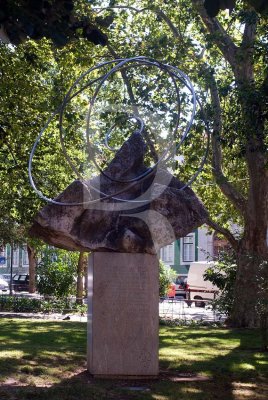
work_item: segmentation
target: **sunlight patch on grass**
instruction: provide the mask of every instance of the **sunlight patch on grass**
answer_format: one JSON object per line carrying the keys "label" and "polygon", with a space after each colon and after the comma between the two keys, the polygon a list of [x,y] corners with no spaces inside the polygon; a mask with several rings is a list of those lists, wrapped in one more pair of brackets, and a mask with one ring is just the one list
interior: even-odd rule
{"label": "sunlight patch on grass", "polygon": [[241,363],[237,363],[232,367],[233,371],[237,371],[241,370],[243,371],[254,370],[256,369],[255,366],[249,363],[245,362],[239,362]]}
{"label": "sunlight patch on grass", "polygon": [[181,390],[183,393],[203,393],[203,390],[197,388],[191,387],[182,387]]}
{"label": "sunlight patch on grass", "polygon": [[152,394],[152,398],[156,400],[169,400],[169,397],[161,395],[156,394]]}
{"label": "sunlight patch on grass", "polygon": [[[161,349],[159,353],[164,357],[171,357],[173,358],[177,356],[181,359],[182,357],[188,359],[199,359],[197,358],[204,359],[202,358],[207,359],[215,357],[215,355],[218,355],[218,350],[214,348],[207,348],[207,347],[203,349],[201,347],[199,350],[193,349],[189,346],[188,348],[180,347],[182,348],[172,348],[170,347]],[[228,351],[221,351],[221,355],[225,355],[229,353],[229,349]]]}
{"label": "sunlight patch on grass", "polygon": [[238,400],[241,398],[255,398],[256,392],[257,387],[256,384],[249,383],[233,382],[232,384],[233,388],[232,393],[234,397],[234,399]]}
{"label": "sunlight patch on grass", "polygon": [[261,357],[261,359],[266,358],[267,358],[267,353],[265,352],[263,353],[256,353],[254,354],[254,358],[260,359]]}
{"label": "sunlight patch on grass", "polygon": [[23,357],[24,353],[22,350],[9,350],[1,349],[0,356],[0,358],[6,359],[8,358],[21,359],[19,358]]}

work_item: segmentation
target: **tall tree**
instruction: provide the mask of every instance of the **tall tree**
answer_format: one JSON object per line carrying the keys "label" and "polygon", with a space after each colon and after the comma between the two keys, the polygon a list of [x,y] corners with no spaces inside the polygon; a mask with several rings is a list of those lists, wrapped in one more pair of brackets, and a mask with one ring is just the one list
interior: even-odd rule
{"label": "tall tree", "polygon": [[[235,7],[230,15],[224,11],[219,13],[217,18],[210,17],[202,0],[184,1],[170,1],[142,2],[130,1],[127,6],[114,4],[112,6],[117,14],[113,24],[113,30],[109,31],[109,45],[118,56],[148,55],[178,65],[187,72],[195,82],[201,93],[209,92],[209,97],[203,96],[203,103],[206,109],[212,137],[212,144],[210,157],[212,177],[206,166],[199,182],[195,186],[212,215],[208,223],[216,230],[225,236],[235,250],[238,264],[235,293],[234,306],[231,319],[234,326],[249,327],[260,325],[260,319],[267,321],[267,290],[259,283],[267,276],[268,264],[267,231],[268,218],[267,117],[268,72],[267,67],[267,20],[265,16],[258,15],[254,9],[242,2],[236,2]],[[228,220],[230,225],[237,221],[241,228],[238,235],[228,228]],[[144,95],[138,89],[137,83],[134,79],[135,93],[138,97]],[[155,95],[156,86],[150,88],[149,97]],[[189,153],[186,148],[186,160],[189,164]],[[191,149],[192,154],[195,147],[192,142]],[[186,164],[186,171],[192,169]]]}
{"label": "tall tree", "polygon": [[[268,251],[266,238],[268,217],[267,116],[268,71],[267,66],[267,21],[265,14],[260,16],[246,2],[236,1],[231,14],[221,10],[215,19],[207,12],[204,0],[150,1],[139,1],[131,0],[126,7],[117,1],[110,1],[110,8],[103,9],[102,1],[95,1],[96,23],[107,19],[109,46],[102,48],[90,48],[90,59],[81,40],[76,43],[77,49],[70,44],[55,57],[56,64],[43,60],[41,64],[44,69],[45,78],[36,93],[37,104],[47,110],[49,98],[58,103],[62,93],[61,88],[89,66],[103,59],[112,57],[146,55],[177,65],[189,74],[196,85],[206,111],[212,138],[212,144],[210,156],[211,168],[205,167],[195,187],[209,210],[211,217],[208,223],[215,229],[226,236],[236,252],[238,267],[232,322],[234,326],[256,326],[267,319],[267,290],[262,280],[267,274]],[[15,80],[10,74],[10,80],[13,84],[13,95],[6,96],[5,86],[2,87],[5,120],[1,121],[1,136],[4,143],[2,156],[5,163],[2,173],[5,193],[13,196],[12,187],[16,188],[15,203],[25,211],[22,200],[33,197],[32,192],[25,196],[24,180],[19,172],[13,175],[17,167],[14,158],[14,146],[18,152],[17,162],[23,160],[28,150],[26,144],[33,133],[23,136],[31,126],[31,133],[37,128],[33,126],[33,110],[30,105],[34,94],[25,97],[21,91],[20,103],[12,101],[17,96]],[[159,129],[173,122],[172,115],[175,109],[170,109],[168,100],[173,98],[170,85],[162,76],[155,79],[154,73],[147,70],[145,74],[137,69],[135,72],[125,71],[125,76],[135,84],[123,92],[118,76],[105,91],[105,101],[118,105],[120,97],[126,104],[134,100],[154,113],[158,107],[160,117],[155,127]],[[52,144],[57,148],[56,135],[44,140],[44,146],[37,155],[36,169],[40,185],[53,193],[53,189],[61,190],[71,176],[71,171],[64,173],[63,161],[58,152],[51,154],[46,150]],[[192,139],[184,149],[185,164],[182,170],[177,164],[173,169],[182,179],[194,172],[200,153],[200,138],[204,129],[198,118],[194,128]],[[32,73],[35,78],[38,69],[35,54],[31,51],[26,57],[29,64],[34,63]],[[22,72],[10,54],[12,62],[9,67],[3,67],[1,73],[7,74],[13,64],[15,77]],[[66,137],[71,155],[73,139],[80,144],[79,130]],[[49,179],[47,166],[54,164],[60,172]],[[241,230],[238,237],[228,227],[233,222],[239,223]],[[104,132],[111,117],[107,111],[101,116]],[[47,96],[46,91],[51,85],[55,88],[54,96]],[[75,113],[70,109],[67,117],[75,120]],[[121,144],[114,135],[114,145]],[[160,136],[158,146],[165,146]],[[29,119],[22,118],[22,109]],[[5,47],[3,51],[13,52],[10,48]],[[13,132],[13,136],[6,135],[6,131]],[[21,78],[22,85],[26,85],[27,81]],[[33,79],[35,88],[38,81]],[[120,122],[120,111],[117,116]],[[51,75],[46,73],[54,70]]]}
{"label": "tall tree", "polygon": [[[30,266],[30,289],[34,292],[35,248],[32,242],[28,240],[27,232],[33,217],[43,203],[39,197],[34,193],[29,183],[28,170],[29,155],[35,139],[51,114],[59,105],[65,93],[73,80],[74,75],[79,75],[88,65],[88,55],[93,45],[83,38],[75,43],[69,43],[66,47],[61,49],[55,48],[49,40],[43,39],[37,42],[29,40],[16,47],[0,43],[1,80],[0,89],[1,104],[0,131],[0,177],[1,183],[0,206],[0,244],[11,243],[19,244],[27,242]],[[37,150],[33,163],[33,175],[38,186],[47,196],[54,197],[76,177],[68,166],[60,149],[56,118],[51,124]],[[68,121],[76,125],[80,118],[79,110],[68,107]],[[66,137],[66,142],[73,154],[79,159],[81,146],[79,148],[79,134],[76,134],[76,149],[71,150],[72,142],[72,137]],[[81,58],[77,67],[76,58]],[[70,57],[73,52],[74,56]]]}
{"label": "tall tree", "polygon": [[[240,156],[243,160],[247,168],[249,182],[245,195],[229,182],[224,173],[223,166],[224,160],[222,156],[221,141],[224,137],[223,112],[224,112],[216,80],[212,76],[210,83],[211,100],[214,111],[214,115],[212,139],[213,152],[212,167],[216,181],[224,195],[230,200],[242,217],[244,224],[244,228],[241,240],[231,241],[236,250],[238,267],[235,291],[235,299],[232,314],[232,323],[236,326],[254,326],[259,323],[260,316],[258,312],[259,303],[263,295],[259,286],[260,275],[266,274],[268,258],[267,238],[268,220],[268,184],[267,151],[267,91],[268,71],[263,70],[262,57],[266,54],[256,48],[264,45],[263,25],[255,12],[250,8],[245,8],[239,11],[243,14],[242,21],[244,26],[241,39],[235,41],[219,21],[208,16],[203,4],[199,1],[192,1],[213,43],[213,47],[218,49],[230,67],[233,77],[233,83],[236,93],[236,105],[239,115],[236,135],[238,139]],[[267,309],[263,312],[267,314]]]}

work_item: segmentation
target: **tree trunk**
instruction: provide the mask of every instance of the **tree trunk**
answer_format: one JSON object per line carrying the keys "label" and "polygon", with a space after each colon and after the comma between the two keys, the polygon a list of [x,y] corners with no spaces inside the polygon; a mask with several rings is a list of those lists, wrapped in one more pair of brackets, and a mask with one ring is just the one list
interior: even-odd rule
{"label": "tree trunk", "polygon": [[86,253],[85,257],[84,272],[84,292],[87,299],[88,296],[88,265],[89,253]]}
{"label": "tree trunk", "polygon": [[85,275],[85,267],[87,264],[87,254],[83,252],[80,252],[79,257],[77,268],[77,278],[76,297],[76,303],[78,304],[82,304],[83,302],[84,283],[83,283]]}
{"label": "tree trunk", "polygon": [[27,244],[27,250],[29,262],[29,293],[35,293],[36,289],[36,256],[35,249]]}
{"label": "tree trunk", "polygon": [[231,323],[233,327],[254,327],[259,326],[259,316],[257,312],[257,282],[258,264],[253,255],[244,253],[243,248],[237,255],[237,274],[234,293],[234,304],[231,316]]}
{"label": "tree trunk", "polygon": [[[237,327],[248,327],[250,328],[262,326],[262,330],[267,328],[268,302],[268,252],[266,240],[266,230],[262,230],[256,229],[252,226],[247,226],[243,238],[239,244],[239,248],[237,254],[237,274],[234,295],[234,304],[231,319],[232,326]],[[258,218],[255,223],[258,228]],[[262,336],[265,338],[265,331]]]}
{"label": "tree trunk", "polygon": [[[265,150],[265,137],[263,105],[256,100],[256,92],[248,86],[248,91],[245,90],[244,99],[241,93],[241,102],[245,127],[244,136],[247,138],[245,158],[247,165],[249,177],[249,182],[248,197],[244,215],[244,231],[243,238],[240,240],[237,253],[237,275],[234,296],[234,306],[231,319],[234,326],[239,327],[258,327],[266,325],[267,330],[268,299],[267,288],[268,252],[267,238],[268,220],[268,183],[267,154]],[[245,96],[247,92],[249,96]]]}

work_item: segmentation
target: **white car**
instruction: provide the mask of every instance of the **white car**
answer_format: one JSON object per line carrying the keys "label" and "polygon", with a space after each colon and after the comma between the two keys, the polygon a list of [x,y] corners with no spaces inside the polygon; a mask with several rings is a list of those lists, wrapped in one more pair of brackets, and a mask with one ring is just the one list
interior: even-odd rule
{"label": "white car", "polygon": [[0,278],[0,290],[5,291],[7,291],[9,288],[8,281],[7,283],[4,279]]}

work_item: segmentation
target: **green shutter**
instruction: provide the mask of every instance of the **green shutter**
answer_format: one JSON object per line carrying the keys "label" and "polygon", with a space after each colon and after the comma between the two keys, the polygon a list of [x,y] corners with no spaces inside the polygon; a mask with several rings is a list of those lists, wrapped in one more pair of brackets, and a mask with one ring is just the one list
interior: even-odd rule
{"label": "green shutter", "polygon": [[198,261],[198,229],[196,229],[195,232],[195,261]]}

